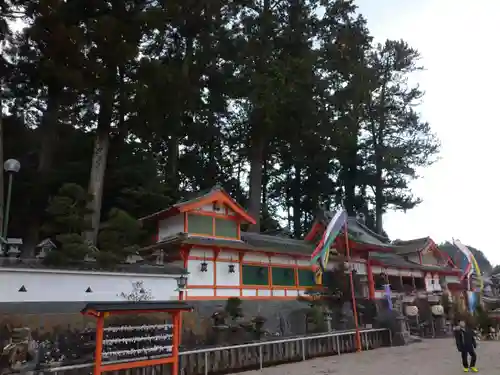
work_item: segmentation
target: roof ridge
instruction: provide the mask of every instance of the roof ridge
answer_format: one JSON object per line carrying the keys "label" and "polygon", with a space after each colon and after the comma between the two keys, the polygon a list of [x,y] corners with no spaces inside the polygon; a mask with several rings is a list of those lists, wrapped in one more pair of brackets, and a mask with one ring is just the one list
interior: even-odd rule
{"label": "roof ridge", "polygon": [[366,224],[362,223],[359,221],[358,221],[356,217],[351,217],[353,216],[349,217],[348,218],[349,221],[349,218],[353,219],[363,230],[367,231],[367,233],[375,237],[383,242],[385,240],[387,240],[389,244],[390,243],[390,239],[387,236],[377,233],[369,228]]}

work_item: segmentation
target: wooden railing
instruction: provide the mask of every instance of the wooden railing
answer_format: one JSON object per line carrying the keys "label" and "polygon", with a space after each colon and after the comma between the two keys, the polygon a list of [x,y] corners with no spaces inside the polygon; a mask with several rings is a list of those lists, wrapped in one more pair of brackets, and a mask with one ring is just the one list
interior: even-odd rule
{"label": "wooden railing", "polygon": [[[355,352],[355,331],[343,331],[287,338],[277,340],[261,341],[238,345],[206,348],[181,352],[180,375],[194,375],[227,374],[252,369],[258,369],[279,364],[301,361],[317,357],[336,355]],[[366,329],[361,331],[361,338],[362,350],[369,350],[392,345],[391,332],[386,329]],[[31,375],[91,375],[93,370],[93,363],[44,368],[22,372]],[[113,375],[171,375],[171,365],[154,366],[113,372]]]}

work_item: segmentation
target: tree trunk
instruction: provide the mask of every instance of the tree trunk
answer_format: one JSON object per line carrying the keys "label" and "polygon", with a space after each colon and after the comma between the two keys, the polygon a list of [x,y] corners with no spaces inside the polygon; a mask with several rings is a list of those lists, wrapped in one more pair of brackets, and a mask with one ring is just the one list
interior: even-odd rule
{"label": "tree trunk", "polygon": [[91,228],[85,234],[86,240],[95,245],[99,229],[101,210],[104,179],[110,143],[110,133],[113,105],[113,91],[109,89],[105,89],[102,93],[99,102],[99,108],[98,125],[96,133],[88,191],[92,198],[89,204],[90,213],[89,213]]}
{"label": "tree trunk", "polygon": [[263,173],[262,171],[263,176],[262,189],[262,194],[261,205],[262,209],[267,211],[267,202],[268,186],[270,178],[269,177],[269,162],[265,161],[263,165]]}
{"label": "tree trunk", "polygon": [[3,153],[3,117],[2,96],[3,94],[0,90],[0,168],[3,168],[0,172],[0,233],[3,237],[2,231],[4,219],[4,179],[3,166],[4,162]]}
{"label": "tree trunk", "polygon": [[[347,160],[343,164],[343,169],[344,191],[345,195],[344,206],[349,216],[354,216],[356,212],[357,201],[356,196],[357,163],[357,147],[353,145],[353,149],[349,150],[347,154]],[[357,135],[356,140],[352,144],[357,146]]]}
{"label": "tree trunk", "polygon": [[384,204],[382,180],[382,173],[381,169],[377,167],[376,170],[376,174],[375,197],[375,229],[378,234],[383,234],[383,216]]}
{"label": "tree trunk", "polygon": [[36,190],[32,194],[30,203],[33,209],[27,223],[27,231],[22,252],[23,257],[33,257],[35,246],[39,243],[40,229],[42,218],[49,195],[50,175],[54,160],[54,151],[57,146],[57,133],[59,114],[59,102],[60,92],[59,88],[53,87],[49,87],[48,91],[47,108],[43,116],[39,129],[41,141],[40,149],[38,157],[37,176],[39,183]]}
{"label": "tree trunk", "polygon": [[[265,161],[264,152],[266,139],[265,132],[266,131],[264,121],[265,116],[260,112],[263,110],[256,107],[250,117],[250,172],[249,183],[250,187],[249,198],[249,213],[255,220],[257,224],[249,226],[249,231],[256,232],[260,232],[260,220],[262,196],[263,169],[263,165]],[[269,23],[271,19],[271,7],[270,0],[263,0],[263,8],[260,16],[262,43],[261,55],[257,58],[257,74],[263,74],[268,69],[267,64],[269,56],[272,51],[270,49],[271,46],[269,42],[271,37]]]}
{"label": "tree trunk", "polygon": [[260,221],[262,190],[264,154],[264,140],[255,135],[252,139],[250,154],[250,170],[249,183],[250,187],[249,196],[249,213],[255,220],[257,224],[249,226],[249,231],[256,232],[260,232]]}
{"label": "tree trunk", "polygon": [[375,165],[376,172],[375,179],[375,229],[378,234],[383,234],[383,213],[385,205],[383,193],[383,149],[384,133],[386,124],[385,109],[386,87],[388,78],[386,73],[380,96],[380,101],[378,111],[378,117],[379,125],[377,129],[373,124],[372,127],[372,135],[374,147]]}
{"label": "tree trunk", "polygon": [[168,160],[168,164],[167,181],[169,181],[169,185],[176,195],[179,191],[179,173],[178,169],[179,155],[179,138],[176,134],[172,134],[168,142],[168,154],[169,152]]}
{"label": "tree trunk", "polygon": [[302,194],[302,190],[301,167],[296,163],[294,168],[295,170],[295,176],[292,182],[293,184],[292,195],[293,193],[293,229],[295,238],[300,238],[302,231],[302,220],[301,222],[302,215],[301,198]]}

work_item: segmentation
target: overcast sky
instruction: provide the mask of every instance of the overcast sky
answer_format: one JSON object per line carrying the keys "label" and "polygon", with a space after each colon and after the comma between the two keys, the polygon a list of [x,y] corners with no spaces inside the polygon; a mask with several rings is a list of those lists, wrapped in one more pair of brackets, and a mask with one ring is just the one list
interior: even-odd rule
{"label": "overcast sky", "polygon": [[497,114],[500,107],[500,72],[498,48],[500,0],[477,0],[473,2],[462,0],[357,0],[360,11],[367,19],[369,27],[376,40],[381,42],[388,38],[405,40],[422,54],[422,63],[426,69],[415,78],[426,93],[423,104],[420,109],[425,120],[429,121],[442,142],[441,161],[421,172],[422,178],[413,184],[414,192],[424,200],[421,205],[407,213],[389,213],[384,218],[384,228],[393,239],[408,239],[430,235],[437,243],[454,237],[483,251],[493,265],[500,264],[499,241],[497,237],[500,232],[500,204],[496,199],[499,193],[496,181],[500,173],[496,158],[500,123]]}

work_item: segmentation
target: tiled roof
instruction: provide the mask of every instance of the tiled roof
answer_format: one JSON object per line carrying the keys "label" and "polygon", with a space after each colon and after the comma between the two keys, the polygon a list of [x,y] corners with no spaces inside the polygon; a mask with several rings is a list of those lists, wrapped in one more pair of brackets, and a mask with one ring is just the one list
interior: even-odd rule
{"label": "tiled roof", "polygon": [[424,250],[433,243],[432,239],[429,237],[420,238],[406,241],[397,240],[392,243],[395,252],[399,254],[409,254],[417,252],[421,250]]}
{"label": "tiled roof", "polygon": [[[378,234],[370,230],[367,226],[360,222],[354,217],[348,217],[347,225],[349,234],[353,240],[362,242],[366,244],[372,244],[378,246],[389,246],[390,240],[386,237]],[[335,214],[334,212],[325,210],[320,210],[316,216],[316,220],[322,223],[326,226],[331,221]]]}
{"label": "tiled roof", "polygon": [[197,203],[201,203],[206,200],[212,197],[221,196],[226,200],[226,204],[230,206],[235,211],[247,222],[254,224],[255,220],[250,216],[248,214],[242,206],[237,202],[220,186],[217,185],[212,188],[192,195],[189,199],[180,201],[168,208],[154,213],[139,219],[141,221],[158,220],[159,217],[170,214],[176,214],[180,212],[185,208]]}
{"label": "tiled roof", "polygon": [[[306,241],[289,238],[281,236],[274,236],[250,232],[241,232],[242,240],[227,240],[196,236],[190,236],[185,233],[180,233],[150,247],[143,249],[143,251],[153,251],[159,249],[167,249],[172,246],[176,246],[184,244],[214,246],[247,251],[257,251],[281,252],[291,254],[310,255],[314,249],[314,244]],[[435,270],[452,269],[449,267],[441,266],[423,265],[407,260],[401,255],[395,253],[381,252],[370,252],[370,259],[378,261],[384,265],[390,267],[397,267],[432,271]]]}
{"label": "tiled roof", "polygon": [[143,249],[143,251],[158,249],[181,244],[202,245],[216,246],[224,248],[229,248],[250,251],[254,250],[269,251],[280,251],[286,253],[294,253],[304,255],[311,255],[314,249],[314,245],[305,241],[284,237],[267,235],[249,232],[242,232],[241,235],[242,240],[229,240],[195,236],[190,236],[185,233],[179,233],[147,248]]}
{"label": "tiled roof", "polygon": [[[434,242],[428,237],[405,241],[398,240],[393,242],[388,238],[373,231],[354,217],[348,217],[348,230],[350,238],[354,241],[375,246],[389,248],[398,254],[404,255],[420,251],[425,249]],[[322,210],[316,215],[316,220],[323,223],[325,226],[332,219],[335,213],[334,212]]]}
{"label": "tiled roof", "polygon": [[378,261],[386,266],[393,267],[399,267],[403,268],[416,269],[430,271],[435,271],[447,269],[451,270],[451,268],[446,266],[422,265],[419,264],[406,259],[402,256],[394,253],[384,253],[370,252],[370,259]]}
{"label": "tiled roof", "polygon": [[15,259],[0,257],[0,267],[9,268],[28,269],[51,270],[57,270],[59,269],[77,271],[92,271],[96,272],[100,271],[104,272],[129,273],[154,274],[173,275],[180,275],[188,272],[182,267],[172,264],[157,265],[144,263],[118,264],[111,269],[105,269],[101,268],[94,262],[80,262],[70,265],[65,265],[64,268],[45,265],[41,259],[29,258],[27,259],[23,258]]}
{"label": "tiled roof", "polygon": [[315,248],[314,244],[301,240],[294,239],[281,236],[274,236],[250,232],[242,232],[241,234],[242,240],[256,248],[272,250],[281,249],[286,250],[286,252],[305,254],[312,254]]}

